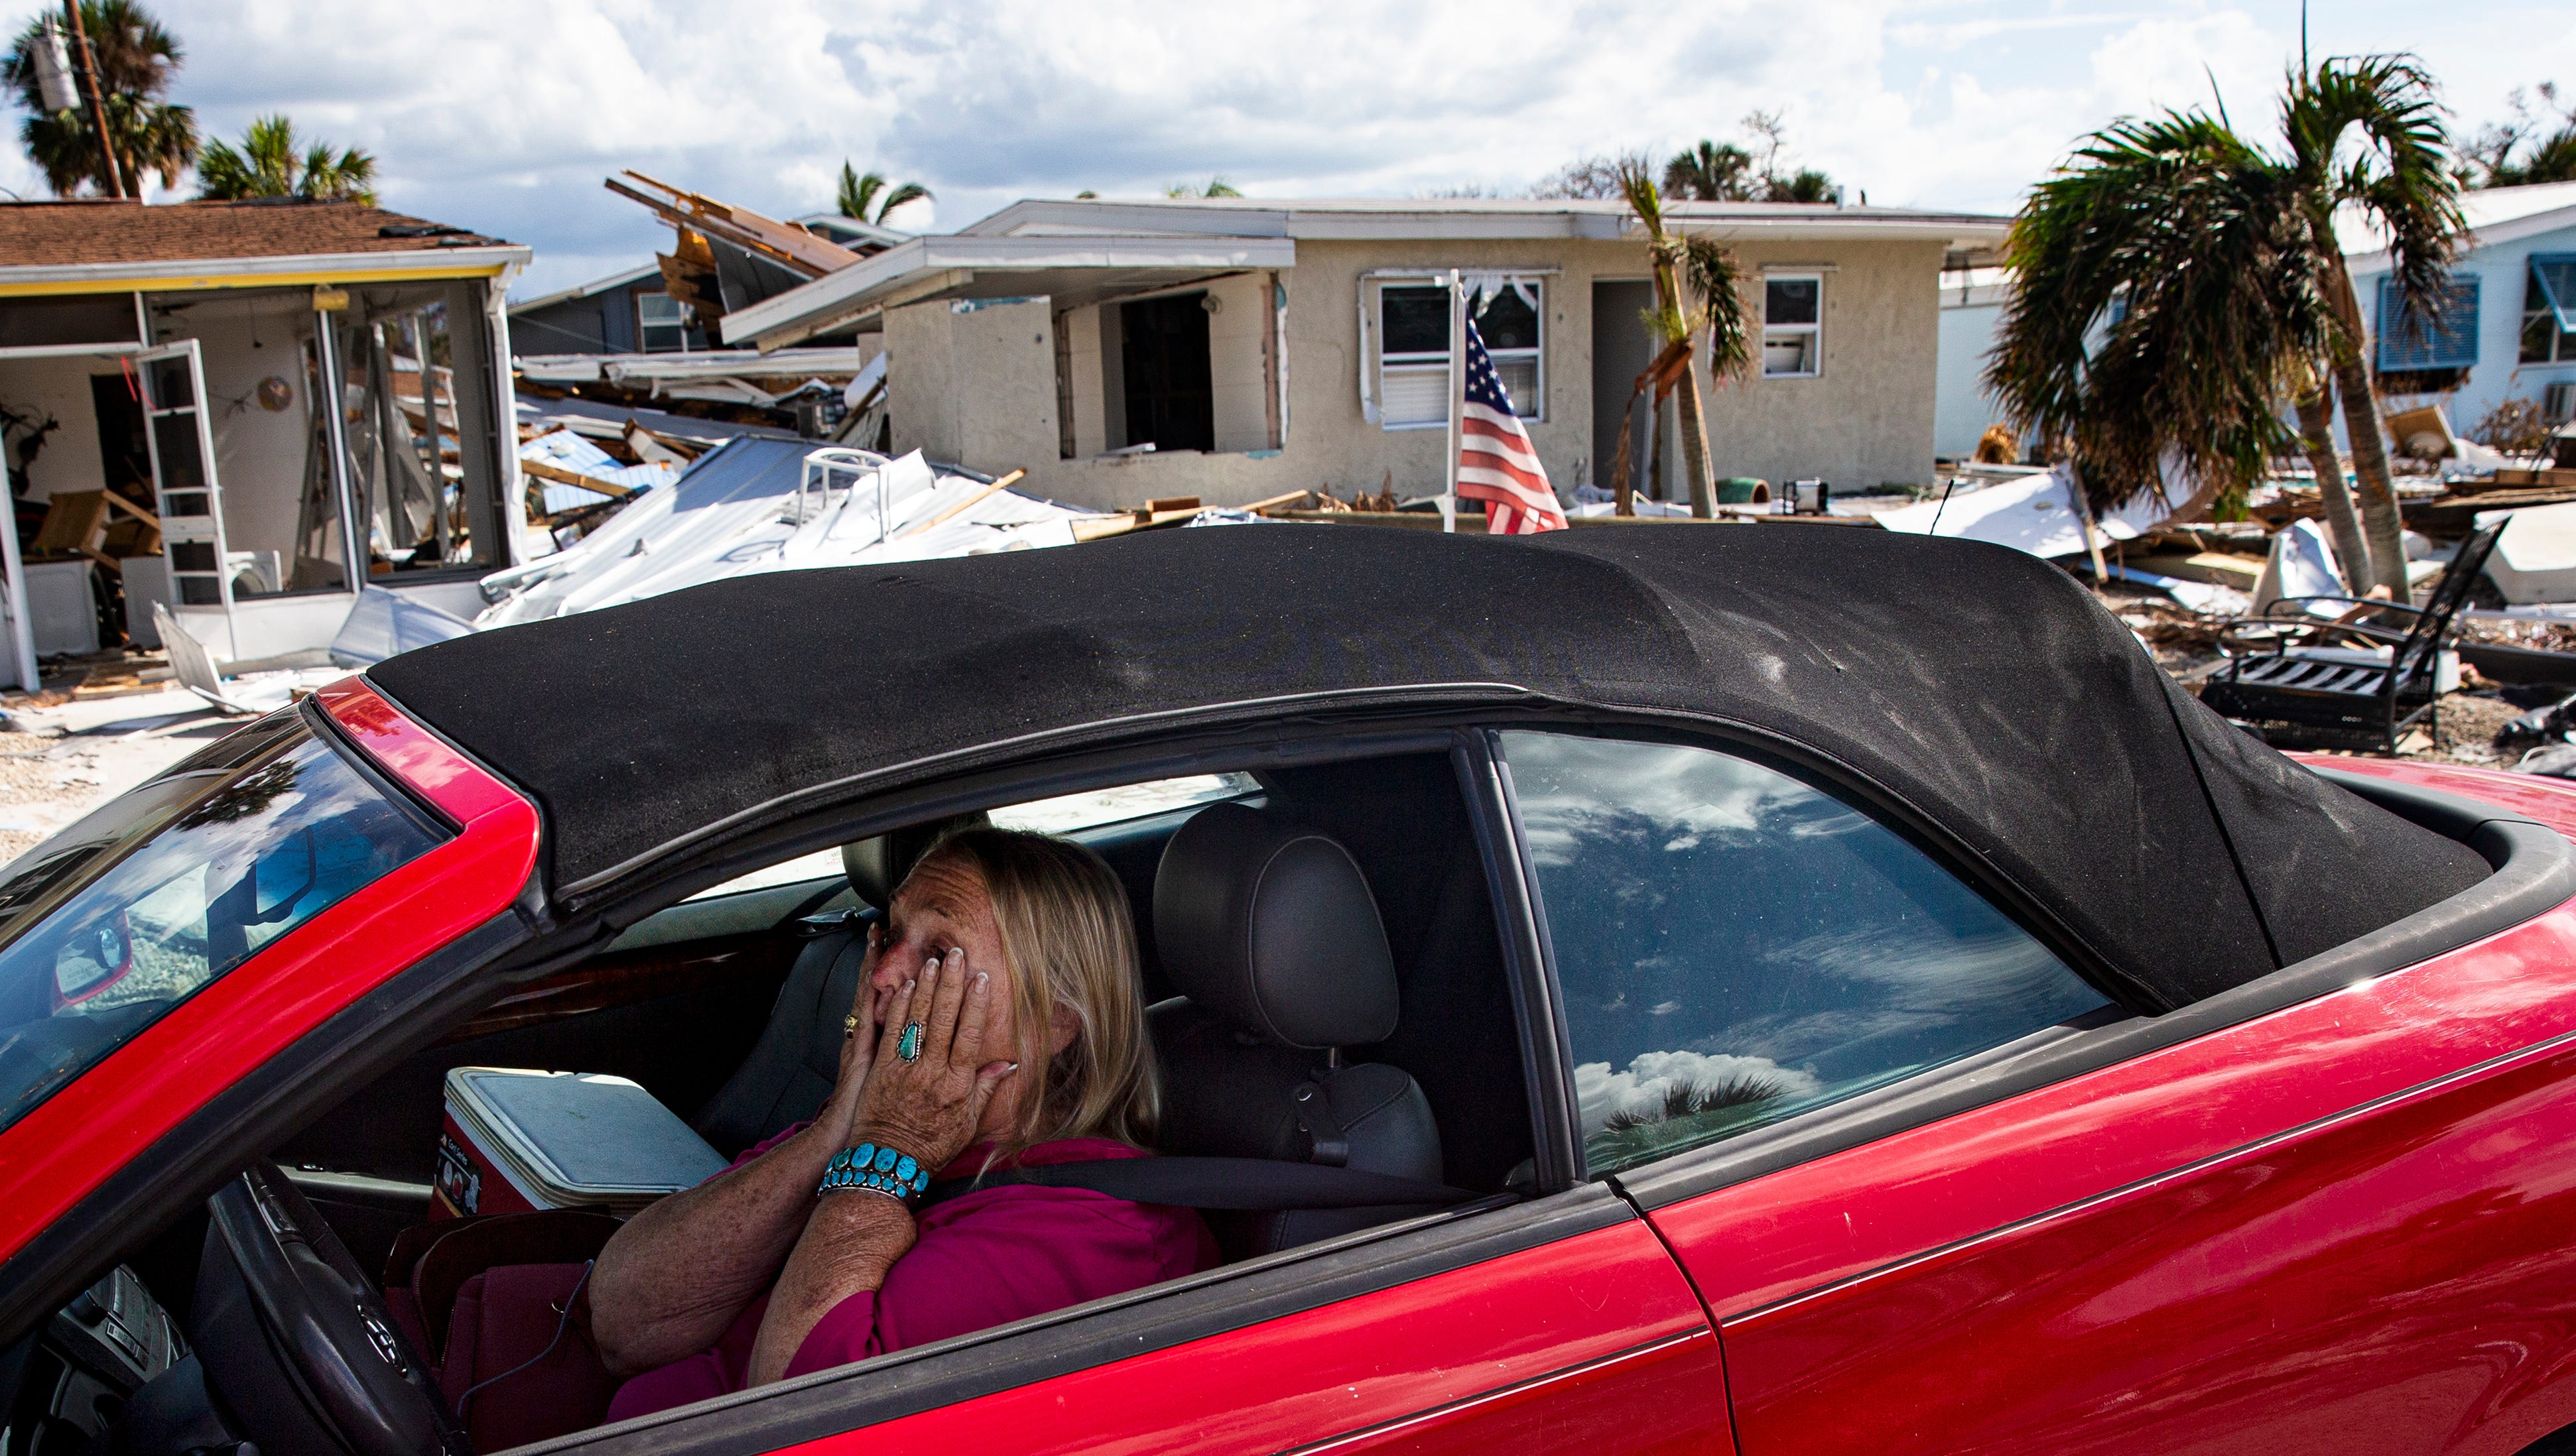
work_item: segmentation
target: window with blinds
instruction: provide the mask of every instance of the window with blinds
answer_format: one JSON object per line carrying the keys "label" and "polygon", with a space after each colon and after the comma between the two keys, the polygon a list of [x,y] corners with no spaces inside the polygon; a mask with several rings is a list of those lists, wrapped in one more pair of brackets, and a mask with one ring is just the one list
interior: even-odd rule
{"label": "window with blinds", "polygon": [[[1428,284],[1388,284],[1380,287],[1377,310],[1381,423],[1389,429],[1440,426],[1447,422],[1450,371],[1448,297],[1445,287]],[[1531,419],[1542,418],[1541,309],[1508,285],[1489,298],[1480,290],[1469,301],[1479,334],[1518,416]],[[1521,285],[1543,304],[1542,281],[1532,280]]]}

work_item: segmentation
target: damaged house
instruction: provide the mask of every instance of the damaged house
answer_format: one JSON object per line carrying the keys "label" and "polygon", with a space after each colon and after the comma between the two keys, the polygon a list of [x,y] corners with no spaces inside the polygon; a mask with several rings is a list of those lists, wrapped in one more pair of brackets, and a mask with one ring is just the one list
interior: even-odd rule
{"label": "damaged house", "polygon": [[584,284],[514,303],[509,310],[522,396],[661,410],[738,423],[778,425],[817,435],[847,412],[849,386],[881,348],[881,334],[860,341],[853,328],[809,338],[802,347],[768,353],[728,345],[722,317],[899,245],[907,235],[837,214],[818,214],[784,222],[630,171],[606,184],[619,195],[642,205],[675,230],[673,251]]}
{"label": "damaged house", "polygon": [[[1031,491],[1092,508],[1193,494],[1211,505],[1248,503],[1306,489],[1427,496],[1443,481],[1448,338],[1437,276],[1459,268],[1475,291],[1480,329],[1553,481],[1563,490],[1608,482],[1633,381],[1653,356],[1647,252],[1622,204],[1576,200],[1295,201],[1195,199],[1022,201],[956,233],[914,238],[723,315],[723,338],[777,351],[849,331],[882,337],[888,360],[885,429],[891,445],[992,473],[1025,466]],[[1742,260],[1762,338],[1751,375],[1709,395],[1708,430],[1718,477],[1829,480],[1839,492],[1927,483],[1933,478],[1939,282],[1945,259],[1992,250],[2007,227],[2003,218],[1867,206],[1676,202],[1667,223],[1722,238]],[[1645,489],[1662,500],[1684,496],[1677,446],[1656,451],[1640,408],[1633,459],[1663,462]]]}
{"label": "damaged house", "polygon": [[475,582],[524,559],[529,549],[509,386],[505,285],[530,257],[528,248],[356,203],[274,200],[157,205],[91,200],[0,204],[0,394],[10,492],[23,519],[40,519],[34,558],[9,561],[9,681],[34,682],[31,657],[95,649],[118,626],[148,645],[158,602],[217,660],[261,660],[319,648],[331,641],[367,584],[467,615],[481,605]]}

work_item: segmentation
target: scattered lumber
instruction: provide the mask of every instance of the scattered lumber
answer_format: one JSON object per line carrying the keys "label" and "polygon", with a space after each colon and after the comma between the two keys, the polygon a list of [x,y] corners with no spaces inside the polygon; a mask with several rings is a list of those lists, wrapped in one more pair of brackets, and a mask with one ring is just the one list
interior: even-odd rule
{"label": "scattered lumber", "polygon": [[665,183],[630,168],[622,173],[642,187],[631,186],[610,177],[605,184],[609,190],[640,203],[683,233],[694,231],[770,259],[812,278],[858,262],[861,255],[799,227]]}
{"label": "scattered lumber", "polygon": [[1026,475],[1025,469],[1013,469],[927,520],[900,533],[896,539],[904,539],[922,534],[952,519],[994,494],[1006,489]]}
{"label": "scattered lumber", "polygon": [[579,487],[621,499],[634,493],[630,487],[548,463],[523,458],[520,463],[523,473],[536,478]]}
{"label": "scattered lumber", "polygon": [[[2472,496],[2453,495],[2400,503],[2404,525],[2436,536],[2461,536],[2473,528],[2475,515],[2486,511],[2576,502],[2576,482],[2561,486],[2491,489]],[[2572,475],[2576,472],[2551,472]]]}

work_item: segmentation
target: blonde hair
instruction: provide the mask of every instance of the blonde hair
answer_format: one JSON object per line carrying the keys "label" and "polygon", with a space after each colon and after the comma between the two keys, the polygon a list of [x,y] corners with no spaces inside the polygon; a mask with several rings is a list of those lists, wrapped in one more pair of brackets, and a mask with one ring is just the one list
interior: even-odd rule
{"label": "blonde hair", "polygon": [[[1021,1066],[1044,1069],[1043,1095],[1025,1099],[1016,1125],[996,1152],[1005,1158],[1038,1143],[1072,1137],[1102,1137],[1145,1149],[1160,1128],[1161,1082],[1144,1020],[1139,953],[1128,901],[1117,875],[1094,852],[1064,839],[1020,831],[972,827],[943,837],[914,868],[940,861],[972,870],[984,888],[1010,968]],[[1079,1026],[1074,1041],[1051,1059],[1046,1050],[1057,1008],[1070,1009]]]}

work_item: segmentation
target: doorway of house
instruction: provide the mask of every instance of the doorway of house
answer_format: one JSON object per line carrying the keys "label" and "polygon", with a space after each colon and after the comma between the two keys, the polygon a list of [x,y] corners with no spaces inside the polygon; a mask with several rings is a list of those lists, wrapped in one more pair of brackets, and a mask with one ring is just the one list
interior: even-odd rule
{"label": "doorway of house", "polygon": [[1652,364],[1656,348],[1645,318],[1655,302],[1652,283],[1644,280],[1595,282],[1592,286],[1594,457],[1591,479],[1605,491],[1613,487],[1622,420],[1625,414],[1629,439],[1631,481],[1639,496],[1661,499],[1660,484],[1649,477],[1651,399],[1639,399],[1632,414],[1628,408],[1635,379]]}
{"label": "doorway of house", "polygon": [[102,485],[130,501],[150,504],[153,500],[152,473],[143,406],[129,372],[91,375],[90,381],[102,466]]}
{"label": "doorway of house", "polygon": [[1122,354],[1128,445],[1153,443],[1158,451],[1214,449],[1212,377],[1206,293],[1200,292],[1125,303],[1121,306]]}

